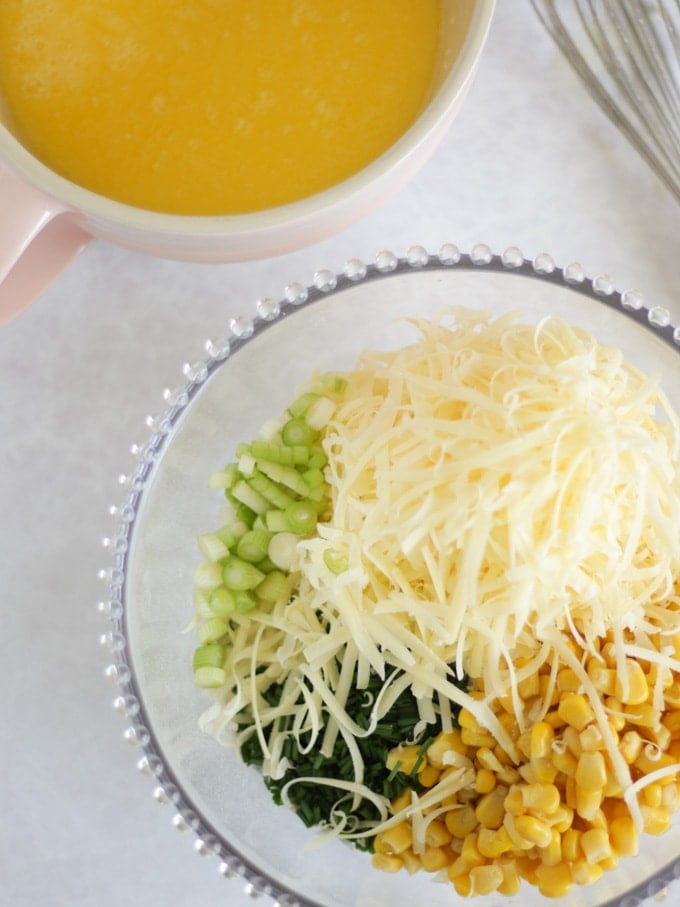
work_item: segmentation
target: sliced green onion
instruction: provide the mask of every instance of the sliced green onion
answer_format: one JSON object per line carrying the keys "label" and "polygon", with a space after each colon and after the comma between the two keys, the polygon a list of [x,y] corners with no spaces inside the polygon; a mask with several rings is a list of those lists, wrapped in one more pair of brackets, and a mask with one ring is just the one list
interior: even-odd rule
{"label": "sliced green onion", "polygon": [[267,556],[269,543],[271,536],[269,532],[258,529],[253,529],[243,535],[237,544],[236,551],[237,556],[243,560],[252,563],[256,563],[263,560]]}
{"label": "sliced green onion", "polygon": [[220,564],[216,562],[205,561],[198,564],[193,571],[193,581],[195,588],[209,591],[216,588],[222,584],[222,568]]}
{"label": "sliced green onion", "polygon": [[305,392],[289,405],[287,412],[294,418],[303,417],[313,403],[319,399],[319,394],[312,392]]}
{"label": "sliced green onion", "polygon": [[202,534],[198,538],[198,547],[205,558],[209,561],[219,561],[229,555],[229,548],[220,537],[217,533],[211,532]]}
{"label": "sliced green onion", "polygon": [[[293,503],[294,499],[290,494],[275,481],[268,477],[262,470],[265,462],[257,460],[261,470],[256,470],[252,476],[248,480],[250,486],[272,506],[278,509],[283,509]],[[281,465],[272,463],[271,466],[275,468]]]}
{"label": "sliced green onion", "polygon": [[238,470],[241,476],[247,477],[250,476],[255,468],[255,459],[249,449],[240,455],[238,462]]}
{"label": "sliced green onion", "polygon": [[302,445],[298,444],[290,445],[279,444],[259,439],[251,442],[251,453],[257,459],[261,459],[281,463],[287,465],[305,465],[309,459],[310,449],[307,445]]}
{"label": "sliced green onion", "polygon": [[264,518],[267,528],[270,532],[276,533],[289,532],[290,530],[289,524],[284,510],[269,510]]}
{"label": "sliced green onion", "polygon": [[230,591],[223,586],[220,586],[211,593],[209,600],[209,608],[213,615],[220,618],[226,617],[235,610],[235,602],[234,597]]}
{"label": "sliced green onion", "polygon": [[300,501],[293,504],[285,510],[285,516],[288,523],[289,531],[299,534],[308,534],[312,532],[316,526],[318,517],[316,508],[312,502],[308,501]]}
{"label": "sliced green onion", "polygon": [[231,491],[233,498],[247,507],[255,514],[260,514],[266,512],[271,506],[269,502],[259,493],[245,479],[241,479],[236,483]]}
{"label": "sliced green onion", "polygon": [[259,468],[262,473],[274,482],[279,483],[297,494],[304,497],[308,494],[308,489],[301,475],[294,467],[263,461],[258,461]]}
{"label": "sliced green onion", "polygon": [[224,470],[215,472],[210,475],[208,482],[208,487],[213,488],[231,488],[237,479],[238,475],[236,464],[229,464]]}
{"label": "sliced green onion", "polygon": [[194,652],[193,659],[193,667],[194,671],[203,667],[223,667],[226,656],[226,650],[224,646],[217,643],[208,643],[198,647]]}
{"label": "sliced green onion", "polygon": [[257,606],[257,600],[253,593],[246,590],[234,592],[234,596],[236,604],[236,611],[243,614],[249,612]]}
{"label": "sliced green onion", "polygon": [[309,468],[302,473],[303,479],[309,488],[314,488],[324,486],[325,482],[325,478],[323,472],[320,468]]}
{"label": "sliced green onion", "polygon": [[[297,545],[299,541],[299,535],[287,531],[280,531],[271,537],[268,549],[268,555],[272,562],[281,570],[290,571],[295,563],[297,552]],[[285,514],[281,514],[286,526],[288,525]]]}
{"label": "sliced green onion", "polygon": [[309,446],[316,438],[318,433],[311,428],[303,418],[293,418],[285,423],[281,431],[282,440],[284,444],[292,446],[296,445]]}
{"label": "sliced green onion", "polygon": [[238,539],[242,535],[247,531],[249,527],[246,523],[239,520],[234,516],[233,520],[227,524],[216,530],[214,534],[218,536],[224,543],[227,548],[231,549]]}
{"label": "sliced green onion", "polygon": [[228,630],[228,625],[221,617],[213,617],[197,628],[197,637],[201,643],[206,643],[215,642],[226,634]]}
{"label": "sliced green onion", "polygon": [[326,426],[336,409],[336,405],[334,401],[327,397],[320,396],[308,409],[305,414],[305,418],[308,425],[314,430],[319,431]]}
{"label": "sliced green onion", "polygon": [[213,614],[210,604],[211,591],[195,587],[193,591],[193,603],[195,610],[197,616],[203,618],[210,618]]}
{"label": "sliced green onion", "polygon": [[292,584],[290,576],[279,570],[274,570],[268,574],[255,590],[256,595],[265,602],[274,602],[284,598],[289,598],[292,590]]}
{"label": "sliced green onion", "polygon": [[236,557],[229,557],[225,563],[222,572],[222,577],[225,585],[229,590],[234,592],[252,590],[264,579],[264,574],[251,563]]}
{"label": "sliced green onion", "polygon": [[194,671],[194,683],[199,687],[207,689],[212,688],[217,688],[223,685],[226,681],[226,674],[223,668],[213,667],[201,667]]}
{"label": "sliced green onion", "polygon": [[331,393],[340,393],[344,392],[347,386],[347,380],[342,376],[332,372],[328,372],[322,376],[321,383],[324,390]]}
{"label": "sliced green onion", "polygon": [[348,561],[346,556],[331,548],[326,548],[323,553],[323,560],[325,564],[332,573],[336,575],[340,574],[348,569]]}
{"label": "sliced green onion", "polygon": [[311,487],[307,487],[306,497],[311,501],[318,503],[327,499],[328,493],[325,483],[324,484]]}
{"label": "sliced green onion", "polygon": [[267,529],[264,517],[264,514],[258,514],[255,519],[252,526],[250,531],[254,530],[263,531],[267,532]]}
{"label": "sliced green onion", "polygon": [[255,566],[262,572],[266,574],[274,570],[278,569],[278,566],[267,555],[260,561],[256,562]]}
{"label": "sliced green onion", "polygon": [[324,450],[319,446],[315,446],[311,449],[307,464],[308,468],[318,468],[323,469],[328,463],[328,458]]}

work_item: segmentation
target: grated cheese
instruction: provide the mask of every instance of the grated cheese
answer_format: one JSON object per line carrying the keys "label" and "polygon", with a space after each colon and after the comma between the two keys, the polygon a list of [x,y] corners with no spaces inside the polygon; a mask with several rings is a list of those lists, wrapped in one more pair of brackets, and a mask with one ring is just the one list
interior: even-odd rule
{"label": "grated cheese", "polygon": [[[597,640],[612,630],[621,667],[629,656],[677,671],[679,664],[673,649],[655,649],[649,638],[680,630],[680,422],[656,381],[627,364],[618,348],[601,345],[585,332],[554,318],[523,326],[511,315],[492,320],[488,315],[456,307],[432,322],[412,321],[421,339],[395,352],[365,352],[351,373],[324,433],[333,514],[315,537],[298,543],[299,588],[292,603],[278,602],[267,615],[250,614],[243,619],[244,637],[230,652],[227,669],[238,694],[205,717],[204,725],[221,735],[226,708],[231,716],[275,679],[281,682],[293,672],[307,681],[297,729],[321,738],[321,705],[330,713],[323,749],[328,752],[339,733],[348,743],[355,764],[356,784],[344,787],[348,795],[363,796],[361,758],[351,739],[364,733],[344,711],[350,669],[338,678],[328,664],[346,650],[361,684],[371,668],[388,684],[392,672],[401,671],[419,700],[421,716],[432,716],[443,701],[465,706],[516,760],[517,750],[489,704],[511,691],[521,727],[537,720],[536,710],[524,716],[516,685],[545,662],[553,665],[547,696],[552,695],[558,659],[577,673],[594,712],[631,812],[640,821],[631,772],[616,748],[600,697],[568,642],[576,638],[584,652],[597,652]],[[423,803],[436,803],[437,788],[407,807],[418,838],[427,826]],[[479,681],[485,698],[475,698],[455,687],[450,669]],[[280,774],[280,746],[270,742],[265,770]],[[333,574],[323,558],[328,551],[347,559],[347,571]],[[260,704],[253,711],[260,735],[274,711]],[[374,725],[394,697],[380,696],[374,704]],[[254,664],[268,664],[267,671],[254,676]]]}

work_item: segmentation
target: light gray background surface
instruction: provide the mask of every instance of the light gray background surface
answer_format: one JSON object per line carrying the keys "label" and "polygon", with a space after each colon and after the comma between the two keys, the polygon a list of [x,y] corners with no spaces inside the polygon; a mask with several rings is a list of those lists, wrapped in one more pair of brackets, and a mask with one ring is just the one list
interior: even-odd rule
{"label": "light gray background surface", "polygon": [[402,255],[414,242],[436,251],[443,242],[455,242],[465,251],[481,240],[498,252],[515,244],[530,258],[545,250],[561,265],[578,259],[589,274],[611,273],[618,288],[638,287],[648,304],[666,305],[680,323],[678,276],[680,209],[592,103],[537,22],[527,0],[500,0],[480,71],[464,107],[439,149],[412,183],[371,216],[332,239],[287,257],[246,264],[207,266],[157,261],[101,243],[94,244],[30,310],[0,333],[0,581],[2,617],[0,628],[0,904],[16,907],[138,907],[251,904],[240,882],[221,879],[214,860],[195,856],[191,836],[173,830],[170,810],[153,802],[151,781],[135,770],[138,754],[123,739],[124,720],[110,708],[117,690],[103,674],[109,659],[97,640],[107,627],[96,606],[106,591],[96,573],[109,561],[100,541],[114,529],[107,509],[122,498],[116,477],[131,466],[130,445],[146,438],[145,417],[163,409],[162,390],[182,383],[181,365],[202,355],[204,339],[224,333],[230,316],[251,313],[260,295],[280,296],[288,281],[310,282],[317,268],[340,270],[349,256],[371,260],[382,247]]}

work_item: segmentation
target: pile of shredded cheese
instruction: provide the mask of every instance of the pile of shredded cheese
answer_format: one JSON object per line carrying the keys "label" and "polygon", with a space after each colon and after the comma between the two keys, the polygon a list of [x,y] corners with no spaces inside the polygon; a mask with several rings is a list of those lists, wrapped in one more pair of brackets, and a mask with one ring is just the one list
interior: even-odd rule
{"label": "pile of shredded cheese", "polygon": [[[395,352],[365,352],[345,378],[347,383],[324,435],[333,513],[314,538],[299,543],[299,590],[294,599],[263,615],[245,617],[230,655],[229,670],[236,688],[206,714],[203,725],[219,735],[243,706],[252,708],[265,753],[265,774],[286,771],[275,741],[267,746],[261,730],[276,715],[258,705],[258,692],[274,681],[285,683],[279,715],[295,711],[298,730],[312,730],[328,753],[339,733],[346,740],[356,766],[355,796],[362,794],[362,766],[352,740],[364,733],[344,711],[348,681],[357,667],[359,688],[371,669],[385,679],[384,695],[376,705],[377,718],[408,684],[417,698],[423,723],[439,713],[446,731],[452,702],[466,706],[512,756],[516,750],[488,704],[511,690],[516,699],[520,726],[540,720],[549,705],[523,716],[516,684],[547,662],[573,664],[593,704],[606,740],[610,733],[602,704],[572,646],[595,652],[597,638],[612,631],[622,667],[628,656],[680,670],[675,652],[654,646],[650,637],[680,630],[680,423],[656,381],[631,367],[617,348],[600,344],[585,332],[552,317],[532,326],[456,307],[432,322],[413,321],[421,339]],[[472,698],[453,684],[450,666],[479,682],[485,698]],[[610,755],[624,789],[631,786],[629,769],[611,748]],[[328,568],[325,551],[347,566],[339,575]],[[322,727],[321,708],[330,716]]]}

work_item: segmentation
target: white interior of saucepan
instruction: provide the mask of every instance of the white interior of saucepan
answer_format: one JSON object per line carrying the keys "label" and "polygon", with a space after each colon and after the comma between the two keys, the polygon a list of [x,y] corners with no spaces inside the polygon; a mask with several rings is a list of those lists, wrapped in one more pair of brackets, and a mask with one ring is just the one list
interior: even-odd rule
{"label": "white interior of saucepan", "polygon": [[[220,493],[207,488],[207,476],[230,460],[237,442],[252,438],[266,419],[279,413],[295,394],[295,386],[316,369],[351,367],[361,349],[396,347],[415,337],[415,330],[401,318],[432,315],[440,305],[453,304],[501,312],[518,309],[529,322],[554,314],[589,329],[599,340],[620,346],[630,360],[648,372],[659,373],[675,408],[680,409],[680,358],[677,350],[651,328],[640,325],[615,308],[563,286],[506,272],[448,270],[408,271],[363,282],[297,309],[291,308],[219,366],[188,405],[166,442],[143,492],[133,528],[125,589],[126,621],[130,661],[152,743],[180,790],[180,807],[192,810],[232,849],[280,888],[324,907],[411,907],[415,904],[449,907],[462,902],[449,884],[437,884],[428,875],[383,874],[371,869],[370,857],[337,842],[317,847],[316,836],[285,808],[274,806],[255,769],[243,767],[237,754],[199,732],[196,721],[209,699],[192,685],[191,655],[196,641],[191,632],[182,632],[192,618],[192,568],[197,561],[196,535],[219,524]],[[649,881],[659,869],[669,879],[674,861],[680,860],[678,823],[663,837],[645,839],[638,857],[623,860],[594,886],[574,890],[565,903],[593,907],[623,903],[624,894]],[[523,903],[524,907],[546,906],[547,900],[528,887],[515,897],[490,896],[476,899],[480,906]]]}

